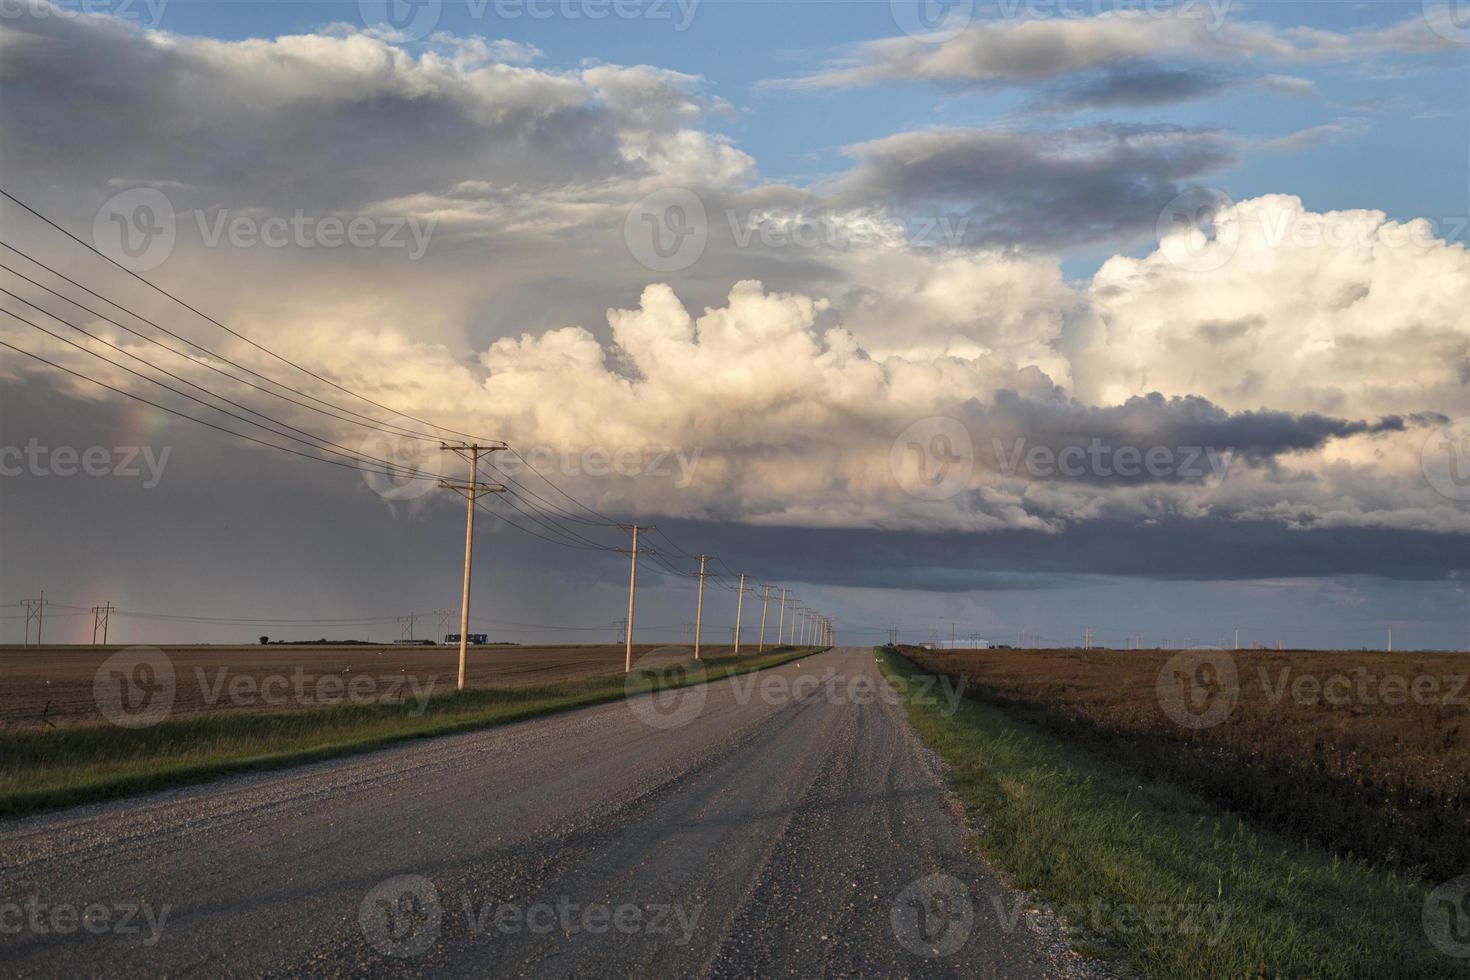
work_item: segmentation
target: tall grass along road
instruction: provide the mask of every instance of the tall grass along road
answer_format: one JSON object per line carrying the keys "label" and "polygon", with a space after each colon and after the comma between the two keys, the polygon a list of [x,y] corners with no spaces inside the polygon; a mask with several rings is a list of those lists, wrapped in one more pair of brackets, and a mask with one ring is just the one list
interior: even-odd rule
{"label": "tall grass along road", "polygon": [[[953,767],[949,775],[957,794],[983,829],[975,841],[986,856],[1065,917],[1075,941],[1150,978],[1249,977],[1354,978],[1358,979],[1470,977],[1470,943],[1459,918],[1470,876],[1440,887],[1273,834],[1177,785],[1145,777],[1089,742],[1076,743],[1004,707],[966,697],[955,712],[908,701],[915,730]],[[933,685],[937,676],[895,652],[885,652],[883,667],[905,691]]]}
{"label": "tall grass along road", "polygon": [[1046,977],[1090,975],[1087,964],[1056,941],[1015,923],[1024,906],[971,853],[929,755],[909,730],[901,703],[884,693],[872,650],[842,649],[759,672],[491,729],[393,747],[375,753],[0,823],[0,925],[23,921],[25,928],[0,932],[0,970],[27,976],[162,974],[415,974],[495,976],[881,976]]}

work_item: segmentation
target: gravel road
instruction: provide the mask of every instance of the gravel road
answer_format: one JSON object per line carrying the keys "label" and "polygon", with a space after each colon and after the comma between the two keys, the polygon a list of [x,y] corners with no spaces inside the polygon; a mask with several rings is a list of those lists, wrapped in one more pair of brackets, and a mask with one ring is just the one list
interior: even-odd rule
{"label": "gravel road", "polygon": [[871,976],[1058,977],[1091,975],[1064,944],[1027,925],[1026,907],[972,856],[933,759],[912,734],[899,705],[883,694],[872,650],[849,647],[752,675],[480,732],[431,740],[346,759],[0,823],[0,973],[25,976],[209,975],[744,976]]}

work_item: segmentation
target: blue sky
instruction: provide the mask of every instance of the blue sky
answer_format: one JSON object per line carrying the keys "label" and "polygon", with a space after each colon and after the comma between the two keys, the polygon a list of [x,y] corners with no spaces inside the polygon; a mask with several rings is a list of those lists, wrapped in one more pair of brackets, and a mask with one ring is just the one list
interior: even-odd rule
{"label": "blue sky", "polygon": [[[805,184],[848,167],[842,147],[904,130],[929,126],[1082,125],[1101,119],[1215,127],[1243,135],[1271,138],[1334,122],[1351,121],[1354,134],[1304,149],[1256,154],[1221,174],[1213,182],[1236,199],[1267,193],[1296,193],[1311,209],[1377,208],[1396,218],[1430,217],[1452,231],[1470,210],[1470,53],[1467,49],[1379,67],[1356,64],[1302,65],[1290,71],[1317,84],[1323,98],[1310,101],[1243,87],[1195,103],[1140,109],[1109,109],[1037,120],[1027,111],[1028,93],[912,83],[812,92],[770,85],[771,80],[803,75],[847,54],[850,46],[898,34],[889,2],[697,0],[685,30],[675,29],[685,15],[669,1],[666,20],[496,16],[494,7],[446,0],[438,21],[440,31],[533,44],[545,54],[539,66],[570,70],[588,61],[654,65],[703,77],[709,93],[731,103],[734,118],[712,120],[709,128],[725,133],[756,160],[765,179]],[[311,32],[333,23],[362,24],[358,3],[169,0],[163,27],[172,31],[233,40]],[[1420,14],[1421,4],[1286,2],[1228,4],[1225,18],[1344,33],[1392,26]],[[998,16],[997,7],[981,5],[976,19]],[[1091,14],[1092,4],[1063,5],[1062,9]],[[1069,268],[1090,272],[1086,258]]]}

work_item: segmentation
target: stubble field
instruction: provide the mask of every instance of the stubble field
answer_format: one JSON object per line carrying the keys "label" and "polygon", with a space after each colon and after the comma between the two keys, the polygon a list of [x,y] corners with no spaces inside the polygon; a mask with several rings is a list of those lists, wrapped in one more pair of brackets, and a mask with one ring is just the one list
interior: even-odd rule
{"label": "stubble field", "polygon": [[[300,709],[359,700],[413,700],[418,694],[445,694],[456,689],[458,646],[350,645],[282,645],[260,646],[167,646],[159,648],[173,672],[173,716],[226,712],[268,712]],[[93,685],[110,657],[125,646],[28,647],[0,646],[0,724],[15,731],[103,722]],[[622,672],[625,653],[622,645],[474,646],[468,650],[466,686],[475,689],[519,688]],[[663,667],[690,659],[692,647],[681,645],[634,645],[635,666]],[[137,676],[136,666],[122,671],[140,685],[160,683],[156,668]],[[701,654],[712,658],[730,655],[731,646],[705,645]]]}
{"label": "stubble field", "polygon": [[1142,777],[1180,784],[1270,830],[1378,865],[1428,875],[1464,872],[1470,861],[1470,654],[1291,651],[1210,651],[1181,658],[1176,651],[990,650],[931,651],[905,647],[902,652],[927,670],[965,679],[968,694],[1127,765]]}

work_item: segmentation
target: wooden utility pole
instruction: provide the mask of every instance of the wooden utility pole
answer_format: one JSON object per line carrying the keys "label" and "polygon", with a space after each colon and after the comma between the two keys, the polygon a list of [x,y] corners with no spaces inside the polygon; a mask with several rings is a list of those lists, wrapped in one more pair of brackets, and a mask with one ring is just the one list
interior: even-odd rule
{"label": "wooden utility pole", "polygon": [[759,638],[758,652],[763,652],[768,604],[770,596],[770,587],[767,585],[763,585],[763,600],[760,631]]}
{"label": "wooden utility pole", "polygon": [[94,619],[93,644],[97,645],[99,630],[102,636],[102,644],[106,644],[111,612],[114,608],[112,603],[109,601],[103,605],[93,607]]}
{"label": "wooden utility pole", "polygon": [[743,596],[745,589],[745,580],[746,576],[743,572],[739,577],[739,583],[737,595],[737,617],[734,634],[734,655],[739,656],[741,630],[743,615]]}
{"label": "wooden utility pole", "polygon": [[467,513],[461,618],[457,689],[462,691],[465,686],[471,583],[474,519],[477,499],[480,493],[506,492],[506,487],[499,484],[482,483],[478,479],[478,462],[482,455],[505,449],[505,444],[488,445],[457,443],[441,443],[441,451],[453,452],[467,461],[469,479],[463,484],[445,480],[440,481],[439,486],[462,494],[467,499]]}
{"label": "wooden utility pole", "polygon": [[695,625],[694,659],[701,660],[702,622],[702,604],[704,588],[706,561],[708,556],[702,554],[697,556],[700,562],[696,620]]}
{"label": "wooden utility pole", "polygon": [[636,575],[638,555],[638,542],[640,530],[656,530],[653,526],[619,525],[622,529],[631,530],[632,534],[628,612],[626,620],[625,649],[625,673],[631,672],[636,584]]}
{"label": "wooden utility pole", "polygon": [[787,594],[789,590],[786,588],[781,588],[781,594],[777,640],[778,646],[785,642],[785,614],[787,603]]}

